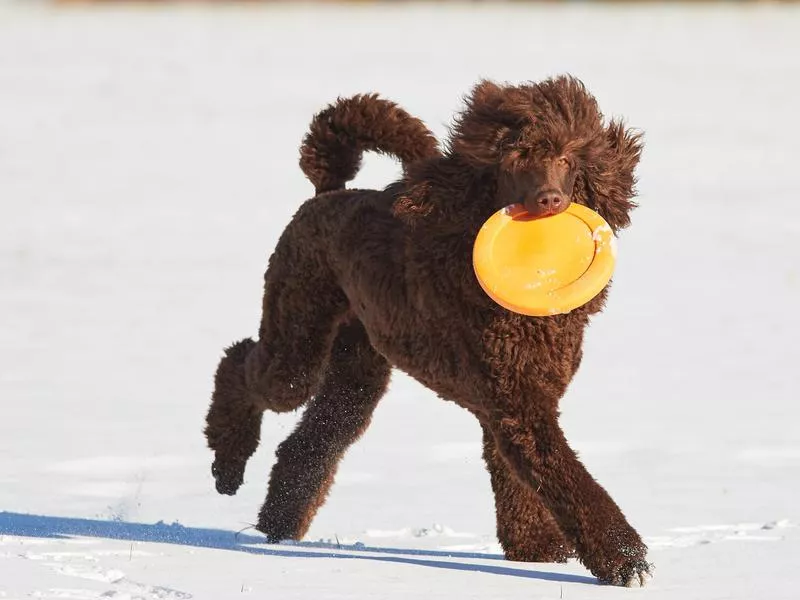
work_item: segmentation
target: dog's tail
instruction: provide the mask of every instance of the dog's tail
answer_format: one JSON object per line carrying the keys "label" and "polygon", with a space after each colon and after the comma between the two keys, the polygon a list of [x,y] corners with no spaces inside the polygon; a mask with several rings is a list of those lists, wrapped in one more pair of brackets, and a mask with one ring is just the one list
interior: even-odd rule
{"label": "dog's tail", "polygon": [[346,183],[355,177],[361,165],[363,151],[372,151],[393,156],[400,160],[404,168],[416,161],[441,155],[436,138],[420,119],[412,116],[393,102],[380,98],[375,93],[339,99],[314,116],[309,131],[302,142],[300,164],[302,170],[315,187],[318,194],[323,192],[344,189]]}

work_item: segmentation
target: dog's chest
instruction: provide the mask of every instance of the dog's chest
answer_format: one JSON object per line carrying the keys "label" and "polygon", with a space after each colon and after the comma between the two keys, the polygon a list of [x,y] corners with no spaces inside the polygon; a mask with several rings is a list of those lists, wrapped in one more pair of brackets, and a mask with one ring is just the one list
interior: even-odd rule
{"label": "dog's chest", "polygon": [[562,396],[580,363],[582,352],[583,334],[587,319],[581,314],[572,314],[541,318],[533,318],[502,311],[493,318],[483,330],[481,340],[483,362],[488,366],[491,378],[512,389],[525,388],[543,392],[549,395]]}

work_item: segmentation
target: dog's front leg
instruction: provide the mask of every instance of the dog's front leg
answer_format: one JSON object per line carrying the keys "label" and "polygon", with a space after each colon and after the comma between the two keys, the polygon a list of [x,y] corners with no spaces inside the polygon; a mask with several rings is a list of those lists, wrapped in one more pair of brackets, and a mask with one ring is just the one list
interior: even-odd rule
{"label": "dog's front leg", "polygon": [[546,407],[532,399],[524,403],[510,399],[506,402],[499,402],[496,410],[490,412],[487,424],[499,451],[521,482],[530,486],[539,494],[568,538],[574,541],[579,560],[602,582],[617,585],[642,585],[651,568],[646,559],[646,547],[638,534],[628,523],[620,510],[604,489],[592,478],[568,444],[558,422],[555,404]]}
{"label": "dog's front leg", "polygon": [[497,450],[494,438],[486,425],[482,425],[483,433],[483,455],[488,469],[495,502],[497,537],[507,560],[534,562],[566,562],[569,557],[574,555],[574,550],[539,495],[527,483],[521,483],[509,466]]}

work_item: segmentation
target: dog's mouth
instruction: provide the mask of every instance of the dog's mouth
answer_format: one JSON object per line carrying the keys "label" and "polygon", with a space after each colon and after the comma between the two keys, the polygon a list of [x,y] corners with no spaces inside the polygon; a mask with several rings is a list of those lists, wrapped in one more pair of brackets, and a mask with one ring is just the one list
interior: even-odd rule
{"label": "dog's mouth", "polygon": [[542,190],[525,198],[523,205],[527,212],[535,218],[542,218],[556,215],[566,210],[570,203],[570,198],[559,190],[550,188]]}
{"label": "dog's mouth", "polygon": [[566,203],[565,207],[558,210],[529,210],[524,203],[520,202],[508,205],[504,209],[505,214],[509,216],[514,220],[519,221],[530,221],[537,220],[557,215],[566,210],[570,203],[571,202]]}

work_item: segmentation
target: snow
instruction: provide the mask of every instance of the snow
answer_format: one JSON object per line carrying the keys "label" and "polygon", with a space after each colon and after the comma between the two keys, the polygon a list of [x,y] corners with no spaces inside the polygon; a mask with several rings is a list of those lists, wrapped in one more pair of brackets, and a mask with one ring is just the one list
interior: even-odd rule
{"label": "snow", "polygon": [[[638,594],[657,599],[794,599],[798,595],[800,448],[797,360],[800,254],[796,246],[800,70],[800,11],[796,5],[646,5],[413,5],[328,7],[148,5],[60,8],[32,2],[3,2],[0,6],[0,370],[0,599],[14,598],[382,598],[620,598]],[[297,149],[313,112],[339,95],[375,90],[397,101],[442,135],[461,99],[479,77],[518,81],[569,71],[583,78],[607,112],[646,132],[634,225],[620,236],[616,272],[608,306],[588,330],[583,367],[562,403],[564,429],[585,463],[647,540],[656,575],[644,591],[600,587],[582,566],[503,562],[494,533],[492,496],[480,455],[480,430],[468,415],[397,372],[368,432],[346,457],[331,495],[302,544],[264,545],[252,529],[277,444],[290,433],[297,414],[266,417],[260,447],[237,497],[215,494],[202,429],[215,367],[224,345],[257,331],[263,267],[285,223],[312,188],[297,167]],[[400,171],[390,160],[370,157],[357,185],[382,186]]]}

